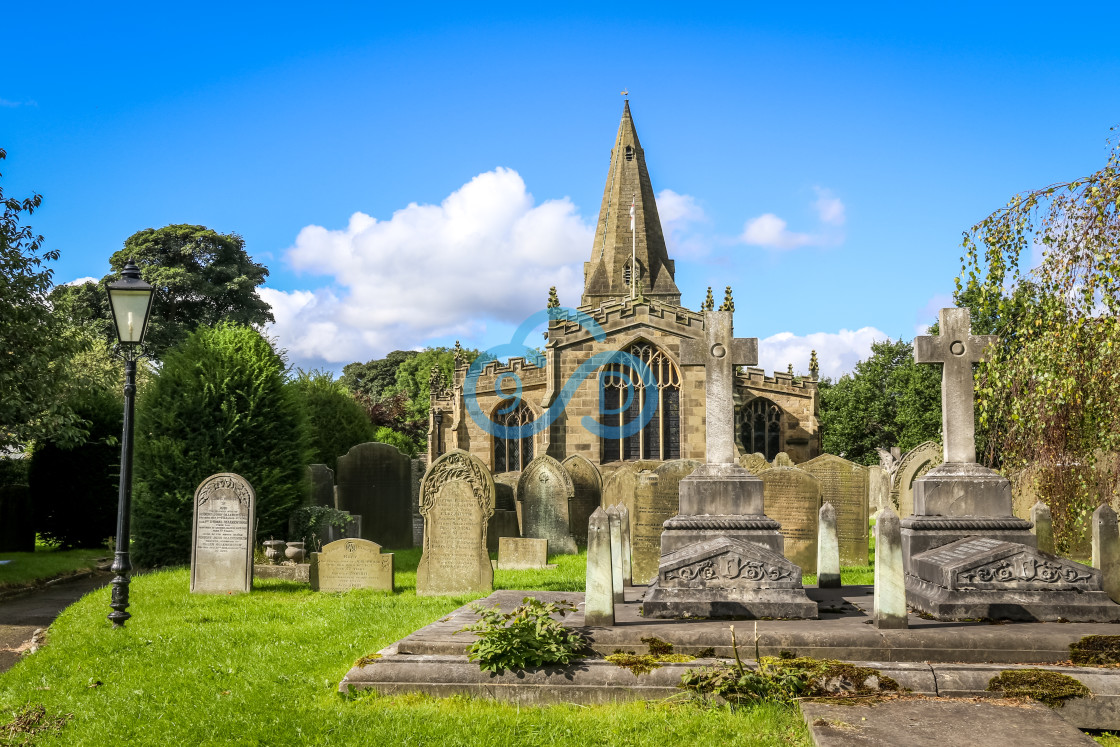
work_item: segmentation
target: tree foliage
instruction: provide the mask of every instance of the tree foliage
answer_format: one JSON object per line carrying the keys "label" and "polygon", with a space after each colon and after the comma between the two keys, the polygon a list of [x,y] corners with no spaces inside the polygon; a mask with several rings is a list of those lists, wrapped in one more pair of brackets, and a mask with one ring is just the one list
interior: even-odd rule
{"label": "tree foliage", "polygon": [[140,566],[170,565],[189,562],[194,490],[208,475],[232,471],[245,477],[256,491],[257,536],[285,535],[290,512],[302,499],[301,483],[309,454],[306,439],[305,411],[294,388],[285,385],[285,363],[266,338],[250,327],[224,322],[213,327],[199,326],[184,342],[166,353],[161,370],[141,395],[137,407],[135,467],[136,487],[133,516],[134,556]]}
{"label": "tree foliage", "polygon": [[418,351],[404,351],[399,350],[388,353],[385,358],[372,360],[365,363],[356,362],[345,365],[340,381],[350,391],[356,395],[363,395],[368,398],[376,398],[396,384],[396,374],[401,363],[416,355]]}
{"label": "tree foliage", "polygon": [[[34,234],[29,225],[21,224],[24,212],[29,216],[41,205],[41,196],[37,194],[22,200],[5,196],[0,189],[0,352],[0,451],[21,447],[32,440],[49,434],[61,443],[79,443],[84,436],[81,419],[72,412],[58,395],[52,373],[58,362],[67,357],[71,349],[71,339],[61,332],[61,327],[47,300],[53,271],[44,265],[58,258],[58,250],[43,250],[43,236]],[[6,152],[0,148],[0,161],[6,157]]]}
{"label": "tree foliage", "polygon": [[290,384],[296,391],[306,410],[312,462],[325,464],[333,470],[336,466],[338,456],[343,455],[353,446],[373,440],[374,429],[363,408],[354,398],[340,380],[335,380],[330,372],[316,371],[307,372],[300,370],[297,376]]}
{"label": "tree foliage", "polygon": [[118,278],[126,262],[132,259],[140,269],[143,279],[156,288],[151,317],[145,339],[146,347],[158,358],[169,348],[181,342],[197,327],[226,321],[244,325],[261,325],[275,320],[269,307],[256,291],[268,276],[268,268],[253,261],[246,251],[244,239],[236,234],[221,234],[200,225],[170,225],[159,229],[146,229],[129,236],[122,249],[110,256],[111,271],[100,282],[56,289],[50,300],[75,323],[95,326],[108,339],[115,339],[104,285]]}
{"label": "tree foliage", "polygon": [[872,356],[856,364],[853,372],[821,386],[820,420],[823,450],[862,464],[877,464],[879,460],[876,449],[897,446],[906,451],[927,440],[939,438],[941,426],[940,373],[935,367],[915,364],[912,343],[886,340],[872,343]]}
{"label": "tree foliage", "polygon": [[[958,298],[966,299],[979,317],[991,319],[991,331],[1001,336],[1001,342],[977,372],[978,425],[988,433],[984,446],[988,460],[1012,473],[1029,467],[1039,473],[1040,496],[1050,504],[1059,546],[1065,547],[1097,505],[1118,495],[1119,473],[1111,466],[1120,444],[1120,256],[1120,145],[1113,143],[1104,168],[1085,177],[1015,195],[1008,204],[975,225],[964,235],[962,269],[956,288]],[[1036,250],[1042,253],[1032,268]]]}

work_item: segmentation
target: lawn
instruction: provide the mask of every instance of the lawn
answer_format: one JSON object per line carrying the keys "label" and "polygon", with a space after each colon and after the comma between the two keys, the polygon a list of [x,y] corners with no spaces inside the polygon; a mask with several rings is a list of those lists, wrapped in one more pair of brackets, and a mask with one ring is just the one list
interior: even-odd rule
{"label": "lawn", "polygon": [[0,564],[0,591],[14,587],[23,586],[35,581],[47,580],[67,574],[77,570],[94,568],[96,559],[110,556],[107,548],[68,550],[56,550],[38,545],[35,552],[22,552],[0,553],[0,560],[10,560],[10,563]]}
{"label": "lawn", "polygon": [[[36,735],[36,744],[302,744],[533,745],[537,744],[658,745],[679,743],[769,745],[809,745],[808,733],[796,710],[776,705],[733,711],[676,700],[663,703],[529,708],[464,698],[441,700],[418,696],[380,697],[370,694],[347,699],[337,694],[338,682],[353,663],[469,601],[473,597],[419,598],[414,593],[419,550],[396,553],[398,592],[311,593],[304,585],[280,581],[258,581],[252,594],[235,596],[189,595],[186,568],[137,576],[132,585],[133,618],[124,630],[112,630],[107,622],[108,590],[94,592],[67,609],[49,629],[48,645],[0,676],[0,728],[29,707],[42,705],[48,719],[73,714],[61,729]],[[584,555],[552,558],[560,567],[551,571],[498,571],[495,586],[510,589],[583,590]]]}

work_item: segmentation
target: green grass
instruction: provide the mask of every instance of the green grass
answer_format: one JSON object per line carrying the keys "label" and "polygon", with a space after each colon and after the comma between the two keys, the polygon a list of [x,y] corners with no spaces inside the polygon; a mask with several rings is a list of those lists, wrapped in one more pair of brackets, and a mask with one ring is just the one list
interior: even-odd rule
{"label": "green grass", "polygon": [[[332,594],[310,592],[305,585],[275,580],[258,581],[252,594],[232,596],[190,595],[186,568],[140,575],[132,583],[133,618],[124,630],[112,630],[107,621],[108,589],[92,593],[66,610],[48,630],[48,645],[0,676],[0,728],[26,707],[42,704],[48,716],[74,715],[60,731],[36,736],[36,744],[310,744],[527,745],[560,744],[615,745],[714,744],[809,745],[808,733],[796,710],[778,706],[730,710],[678,702],[581,707],[574,706],[524,707],[463,698],[441,700],[418,696],[379,697],[371,693],[347,699],[336,694],[338,682],[356,660],[449,613],[474,597],[415,597],[415,573],[419,550],[396,552],[398,594],[358,591]],[[560,567],[551,571],[497,571],[495,587],[582,590],[585,558],[581,555],[552,558]]]}
{"label": "green grass", "polygon": [[53,550],[40,548],[33,552],[0,553],[0,560],[11,560],[11,563],[0,565],[0,590],[21,586],[40,580],[47,580],[79,570],[94,567],[96,559],[109,556],[108,549]]}

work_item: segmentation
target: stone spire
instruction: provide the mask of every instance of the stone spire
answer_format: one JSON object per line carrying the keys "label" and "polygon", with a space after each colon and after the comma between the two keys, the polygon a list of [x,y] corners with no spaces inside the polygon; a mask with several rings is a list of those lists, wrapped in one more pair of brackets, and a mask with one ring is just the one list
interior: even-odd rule
{"label": "stone spire", "polygon": [[816,351],[815,349],[811,351],[811,356],[809,368],[810,376],[811,380],[817,380],[819,377],[819,364]]}
{"label": "stone spire", "polygon": [[[585,287],[580,305],[596,305],[608,299],[630,297],[631,253],[637,253],[637,277],[642,279],[646,298],[680,306],[680,292],[674,281],[675,265],[668,257],[665,241],[645,160],[627,101],[613,149],[590,260],[585,263]],[[631,203],[634,207],[635,231],[631,231]],[[636,232],[636,252],[633,247]]]}

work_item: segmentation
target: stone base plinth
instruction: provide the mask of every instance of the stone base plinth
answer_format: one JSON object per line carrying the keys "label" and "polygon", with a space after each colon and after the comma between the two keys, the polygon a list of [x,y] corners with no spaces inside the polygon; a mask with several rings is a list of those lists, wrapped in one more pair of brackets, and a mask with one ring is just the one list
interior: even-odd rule
{"label": "stone base plinth", "polygon": [[764,516],[751,517],[735,516],[676,516],[664,523],[664,530],[661,537],[661,553],[663,557],[690,545],[723,537],[733,538],[758,544],[780,555],[784,555],[784,539],[779,530],[780,526],[777,522]]}
{"label": "stone base plinth", "polygon": [[265,564],[254,565],[254,578],[259,579],[277,579],[307,583],[309,582],[309,573],[310,565],[306,563],[299,564],[281,564],[277,565]]}
{"label": "stone base plinth", "polygon": [[951,590],[930,583],[911,575],[906,575],[907,604],[914,609],[940,620],[1004,620],[1050,622],[1060,621],[1075,622],[1120,622],[1120,605],[1113,603],[1103,591],[1029,591]]}
{"label": "stone base plinth", "polygon": [[[1037,539],[1030,529],[1030,523],[1013,517],[1001,521],[992,520],[987,523],[994,528],[988,528],[979,520],[970,523],[962,519],[951,519],[946,516],[942,522],[926,521],[919,522],[917,516],[902,521],[901,538],[904,570],[908,573],[912,573],[912,558],[917,555],[942,546],[970,537],[981,537],[1033,547],[1037,547]],[[928,528],[940,525],[947,527],[942,529]],[[940,519],[943,517],[921,517],[925,519]],[[948,528],[956,524],[957,528]]]}
{"label": "stone base plinth", "polygon": [[704,464],[679,482],[679,510],[682,515],[753,516],[764,514],[763,482],[755,475],[736,464],[720,465]]}
{"label": "stone base plinth", "polygon": [[664,619],[687,618],[760,619],[816,619],[818,615],[818,604],[810,600],[803,589],[726,589],[706,588],[700,589],[662,588],[655,582],[647,592],[642,607],[644,617]]}

